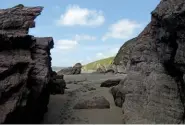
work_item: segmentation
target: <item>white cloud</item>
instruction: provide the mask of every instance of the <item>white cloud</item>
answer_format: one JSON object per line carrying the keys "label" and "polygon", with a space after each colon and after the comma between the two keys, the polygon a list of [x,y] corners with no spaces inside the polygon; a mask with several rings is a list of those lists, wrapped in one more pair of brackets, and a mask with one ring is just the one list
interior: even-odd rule
{"label": "white cloud", "polygon": [[63,50],[67,50],[75,48],[79,43],[81,41],[88,40],[86,41],[91,41],[96,40],[96,37],[88,35],[75,35],[74,39],[63,39],[57,40],[55,44],[55,48]]}
{"label": "white cloud", "polygon": [[67,40],[58,40],[56,43],[55,47],[59,49],[66,50],[72,49],[78,44],[77,41],[73,40],[69,40],[65,39]]}
{"label": "white cloud", "polygon": [[77,41],[92,41],[96,40],[96,37],[95,36],[85,35],[86,34],[78,35],[79,34],[75,35],[74,39]]}
{"label": "white cloud", "polygon": [[109,27],[109,31],[103,36],[102,40],[104,41],[108,39],[109,38],[125,39],[127,39],[133,36],[135,31],[137,28],[141,28],[141,25],[138,23],[134,21],[127,19],[123,19],[118,21],[114,24],[113,24]]}
{"label": "white cloud", "polygon": [[59,25],[68,26],[80,25],[89,26],[98,26],[104,23],[105,19],[103,15],[102,11],[92,10],[90,10],[86,8],[81,8],[77,5],[71,5],[73,6],[69,6],[64,14],[62,14],[60,18],[57,22]]}

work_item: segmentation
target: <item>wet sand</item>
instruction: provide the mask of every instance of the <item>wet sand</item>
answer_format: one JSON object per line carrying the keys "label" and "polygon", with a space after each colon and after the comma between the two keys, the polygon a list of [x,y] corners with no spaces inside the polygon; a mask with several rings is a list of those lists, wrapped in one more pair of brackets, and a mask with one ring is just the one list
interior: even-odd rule
{"label": "wet sand", "polygon": [[[67,88],[64,95],[51,95],[50,98],[50,102],[48,106],[48,112],[45,114],[44,119],[42,123],[45,124],[63,124],[61,123],[70,124],[81,124],[85,123],[94,124],[121,124],[123,123],[122,116],[122,112],[121,108],[115,106],[115,104],[112,96],[109,91],[110,88],[99,87],[101,82],[111,78],[123,78],[126,76],[125,75],[101,74],[81,74],[79,75],[72,75],[64,76],[64,78],[68,84],[67,83]],[[110,109],[73,109],[73,106],[81,99],[90,98],[95,96],[103,96],[109,101],[110,105]]]}

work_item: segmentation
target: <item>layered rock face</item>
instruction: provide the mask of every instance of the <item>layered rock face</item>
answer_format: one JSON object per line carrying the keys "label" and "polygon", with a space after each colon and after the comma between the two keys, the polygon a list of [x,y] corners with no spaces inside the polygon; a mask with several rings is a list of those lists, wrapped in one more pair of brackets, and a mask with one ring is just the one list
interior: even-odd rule
{"label": "layered rock face", "polygon": [[185,89],[184,87],[185,62],[185,0],[162,0],[155,10],[152,13],[152,18],[150,23],[144,30],[136,39],[135,44],[131,52],[129,60],[130,65],[127,71],[127,79],[119,84],[116,90],[123,94],[122,95],[123,103],[122,107],[124,114],[124,119],[125,123],[184,123],[185,117]]}
{"label": "layered rock face", "polygon": [[49,101],[49,94],[50,94],[48,85],[50,81],[51,65],[50,49],[53,47],[53,39],[49,37],[43,38],[36,38],[32,36],[28,35],[28,30],[36,25],[35,24],[34,20],[41,12],[43,8],[41,7],[24,7],[23,5],[19,5],[12,8],[0,10],[0,123],[39,123],[43,115],[47,110],[47,105]]}

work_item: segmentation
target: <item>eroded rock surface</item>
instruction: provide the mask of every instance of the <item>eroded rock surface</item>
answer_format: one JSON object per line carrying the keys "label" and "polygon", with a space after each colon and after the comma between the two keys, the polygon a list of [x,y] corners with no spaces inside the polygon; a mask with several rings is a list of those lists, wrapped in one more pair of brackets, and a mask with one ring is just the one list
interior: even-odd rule
{"label": "eroded rock surface", "polygon": [[28,35],[29,28],[36,26],[34,20],[42,11],[43,7],[24,7],[23,5],[19,5],[12,8],[0,10],[0,123],[39,123],[42,118],[43,114],[47,111],[47,105],[49,101],[49,89],[48,87],[50,79],[51,68],[51,64],[50,49],[53,48],[53,39],[49,37],[43,38],[36,38],[32,36]]}
{"label": "eroded rock surface", "polygon": [[126,73],[126,71],[129,66],[130,55],[133,48],[135,44],[136,40],[136,38],[132,38],[134,39],[129,40],[123,44],[115,57],[113,63],[110,67],[109,69],[111,69],[115,72],[113,73]]}
{"label": "eroded rock surface", "polygon": [[124,103],[125,96],[123,95],[125,95],[121,90],[120,92],[119,86],[115,86],[111,88],[110,91],[113,96],[114,100],[116,106],[121,107],[122,107],[123,101]]}
{"label": "eroded rock surface", "polygon": [[129,61],[129,67],[127,70],[127,79],[123,82],[120,83],[121,85],[117,91],[123,92],[124,102],[122,107],[124,114],[124,119],[125,123],[184,123],[185,108],[184,81],[183,77],[185,73],[185,32],[185,0],[162,0],[155,10],[152,13],[152,18],[150,23],[144,30],[136,39],[135,44],[130,54]]}
{"label": "eroded rock surface", "polygon": [[66,88],[66,83],[64,79],[62,78],[64,78],[63,75],[57,75],[57,73],[53,71],[52,75],[53,73],[52,78],[50,84],[49,88],[50,86],[50,93],[53,94],[64,94],[64,92]]}

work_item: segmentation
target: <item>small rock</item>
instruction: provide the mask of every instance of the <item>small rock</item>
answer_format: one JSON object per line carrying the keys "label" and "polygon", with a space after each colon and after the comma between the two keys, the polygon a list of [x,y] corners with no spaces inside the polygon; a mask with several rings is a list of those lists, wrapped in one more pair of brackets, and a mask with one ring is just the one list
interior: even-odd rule
{"label": "small rock", "polygon": [[62,69],[58,72],[56,73],[59,75],[68,75],[81,74],[81,70],[82,66],[81,63],[76,63],[73,67],[69,67]]}
{"label": "small rock", "polygon": [[90,91],[96,90],[96,88],[95,88],[91,87],[87,89]]}
{"label": "small rock", "polygon": [[102,83],[101,83],[100,87],[110,87],[118,85],[120,83],[121,79],[110,79],[108,80],[107,80]]}
{"label": "small rock", "polygon": [[106,109],[110,108],[110,103],[102,96],[98,97],[94,97],[90,99],[83,100],[79,100],[79,102],[72,108],[77,109]]}

